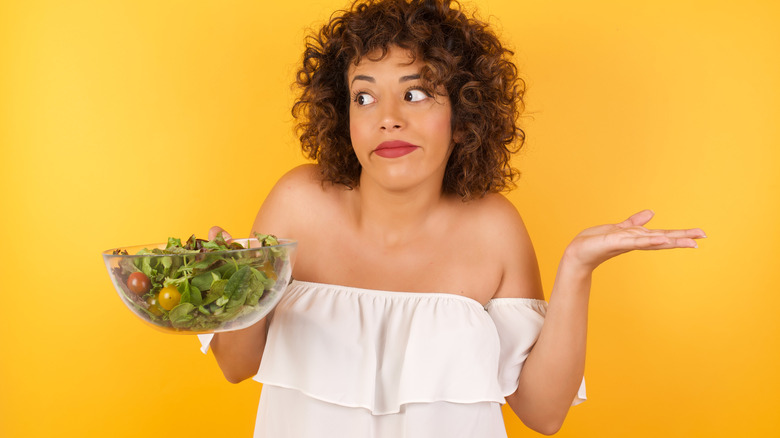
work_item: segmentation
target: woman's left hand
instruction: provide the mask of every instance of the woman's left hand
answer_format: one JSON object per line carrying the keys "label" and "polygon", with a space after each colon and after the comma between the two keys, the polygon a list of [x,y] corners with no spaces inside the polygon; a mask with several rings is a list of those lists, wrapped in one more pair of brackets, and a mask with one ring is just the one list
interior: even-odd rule
{"label": "woman's left hand", "polygon": [[645,210],[633,215],[621,223],[598,226],[586,229],[576,236],[567,248],[564,257],[569,263],[574,263],[587,270],[591,271],[605,261],[618,255],[634,250],[652,250],[682,248],[698,248],[696,239],[705,238],[705,233],[701,229],[659,230],[648,229],[644,227],[652,218],[655,214],[650,210]]}

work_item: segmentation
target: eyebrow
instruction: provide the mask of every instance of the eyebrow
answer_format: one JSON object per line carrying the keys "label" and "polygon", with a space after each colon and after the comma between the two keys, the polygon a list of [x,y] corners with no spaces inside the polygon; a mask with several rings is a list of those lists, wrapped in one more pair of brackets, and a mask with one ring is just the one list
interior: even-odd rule
{"label": "eyebrow", "polygon": [[[372,83],[376,83],[375,78],[367,75],[356,75],[351,81],[350,85],[357,80],[361,80],[366,81]],[[421,79],[419,74],[413,74],[411,75],[407,75],[399,77],[399,83]]]}

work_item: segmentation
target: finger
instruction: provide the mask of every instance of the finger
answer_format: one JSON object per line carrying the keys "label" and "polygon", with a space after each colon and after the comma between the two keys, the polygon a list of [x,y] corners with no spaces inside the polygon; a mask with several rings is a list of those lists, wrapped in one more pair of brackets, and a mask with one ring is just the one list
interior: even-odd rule
{"label": "finger", "polygon": [[647,209],[639,212],[631,216],[623,222],[618,225],[622,227],[642,226],[649,222],[653,217],[655,213],[651,210]]}
{"label": "finger", "polygon": [[680,238],[678,239],[673,239],[672,248],[698,248],[698,244],[695,239],[689,238]]}
{"label": "finger", "polygon": [[634,247],[634,249],[649,250],[665,249],[684,248],[698,248],[698,245],[695,239],[686,237],[677,238],[664,235],[647,235],[645,236],[635,237],[624,242],[625,245]]}
{"label": "finger", "polygon": [[686,229],[664,230],[649,230],[651,233],[662,234],[668,237],[673,238],[685,238],[698,239],[707,237],[703,230],[696,228],[691,229]]}
{"label": "finger", "polygon": [[209,229],[208,236],[208,240],[212,240],[217,237],[217,236],[220,232],[223,234],[223,238],[228,242],[232,239],[232,236],[227,232],[225,230],[218,226],[214,226]]}

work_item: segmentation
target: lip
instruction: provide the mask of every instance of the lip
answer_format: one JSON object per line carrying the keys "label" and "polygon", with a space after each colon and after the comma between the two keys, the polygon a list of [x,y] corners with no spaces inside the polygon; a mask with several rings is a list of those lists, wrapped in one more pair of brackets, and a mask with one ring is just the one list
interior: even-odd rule
{"label": "lip", "polygon": [[419,147],[407,142],[399,140],[393,140],[391,141],[386,141],[379,144],[374,150],[374,154],[384,158],[397,158],[409,154]]}

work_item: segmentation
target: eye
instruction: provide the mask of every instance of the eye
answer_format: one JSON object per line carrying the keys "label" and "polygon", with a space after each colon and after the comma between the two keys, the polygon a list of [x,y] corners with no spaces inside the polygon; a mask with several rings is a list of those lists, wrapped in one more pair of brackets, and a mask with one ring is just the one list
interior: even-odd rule
{"label": "eye", "polygon": [[357,103],[358,105],[363,106],[368,105],[375,102],[377,100],[372,96],[364,92],[359,92],[354,96],[353,101]]}
{"label": "eye", "polygon": [[411,102],[416,102],[424,100],[429,97],[431,97],[430,94],[421,89],[410,89],[405,92],[404,96],[404,100]]}

